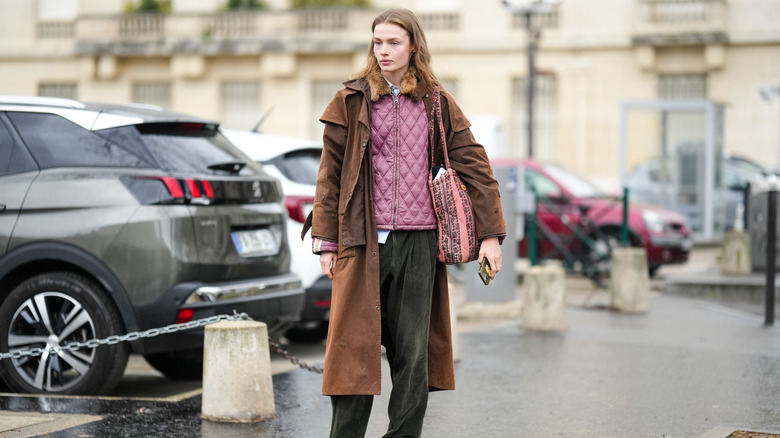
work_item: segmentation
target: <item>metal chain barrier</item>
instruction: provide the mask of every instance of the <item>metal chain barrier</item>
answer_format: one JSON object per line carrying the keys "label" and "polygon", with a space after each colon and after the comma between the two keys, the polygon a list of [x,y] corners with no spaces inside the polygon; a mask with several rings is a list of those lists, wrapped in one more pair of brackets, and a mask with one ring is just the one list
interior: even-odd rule
{"label": "metal chain barrier", "polygon": [[274,350],[278,354],[283,358],[289,361],[295,365],[305,370],[319,374],[323,374],[323,369],[319,367],[313,366],[301,361],[290,353],[282,348],[281,345],[269,337],[269,344]]}
{"label": "metal chain barrier", "polygon": [[[305,370],[319,374],[323,374],[323,370],[322,368],[310,365],[305,362],[300,361],[300,359],[293,355],[288,351],[283,349],[283,347],[275,340],[269,336],[269,344],[272,349],[279,355],[286,360],[290,361],[293,364]],[[249,320],[254,320],[245,313],[241,314],[242,319]]]}
{"label": "metal chain barrier", "polygon": [[[6,353],[0,353],[0,360],[9,359],[18,359],[24,357],[33,357],[40,356],[47,352],[51,354],[57,354],[62,351],[74,351],[84,348],[96,348],[102,345],[113,345],[122,342],[128,342],[186,330],[203,327],[207,325],[222,321],[243,320],[254,320],[245,313],[238,313],[234,311],[234,315],[218,315],[184,323],[173,324],[160,328],[154,328],[143,331],[130,332],[124,335],[112,335],[102,339],[93,338],[83,342],[74,342],[50,348],[33,348],[13,351]],[[323,369],[306,364],[282,348],[280,344],[269,336],[269,344],[277,354],[295,365],[312,372],[323,374]]]}

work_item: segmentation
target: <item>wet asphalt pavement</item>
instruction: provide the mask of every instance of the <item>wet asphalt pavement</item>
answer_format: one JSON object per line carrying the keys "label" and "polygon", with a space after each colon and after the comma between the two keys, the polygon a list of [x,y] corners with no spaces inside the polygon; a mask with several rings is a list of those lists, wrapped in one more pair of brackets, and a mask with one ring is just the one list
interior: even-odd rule
{"label": "wet asphalt pavement", "polygon": [[[754,430],[780,430],[780,328],[764,326],[761,317],[708,302],[660,295],[654,297],[652,310],[646,314],[632,315],[570,307],[568,331],[557,333],[525,332],[515,320],[459,335],[461,360],[456,365],[458,390],[432,394],[423,435],[430,437],[698,437],[717,426],[731,426]],[[52,437],[326,437],[331,414],[328,399],[319,395],[321,376],[302,370],[294,370],[273,377],[277,418],[269,422],[243,425],[214,423],[200,419],[200,395],[177,401],[70,399],[39,397],[0,397],[0,410],[101,415],[102,420],[47,434]],[[386,424],[386,395],[376,398],[368,437],[381,436]]]}
{"label": "wet asphalt pavement", "polygon": [[[780,326],[765,326],[763,315],[709,301],[655,293],[650,311],[643,314],[619,314],[598,306],[569,305],[569,330],[543,334],[522,329],[518,317],[471,325],[459,335],[460,360],[456,364],[457,391],[431,393],[424,431],[424,437],[699,437],[722,425],[741,430],[780,431]],[[100,419],[60,430],[48,430],[48,437],[327,437],[330,420],[330,400],[320,395],[321,375],[298,369],[273,376],[277,419],[257,424],[214,423],[200,418],[201,401],[197,382],[179,387],[177,397],[139,399],[117,398],[71,398],[0,396],[0,426],[4,415],[29,413],[93,415]],[[367,437],[381,437],[388,421],[385,412],[390,385],[385,363],[382,396],[376,397]],[[22,429],[1,431],[0,437],[25,436]],[[593,304],[592,295],[583,294],[580,302]]]}

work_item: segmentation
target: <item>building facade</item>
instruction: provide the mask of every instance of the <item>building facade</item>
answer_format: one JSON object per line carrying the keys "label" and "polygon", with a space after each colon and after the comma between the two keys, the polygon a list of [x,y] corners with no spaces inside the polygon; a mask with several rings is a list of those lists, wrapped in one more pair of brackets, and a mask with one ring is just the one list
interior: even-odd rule
{"label": "building facade", "polygon": [[[221,121],[226,128],[251,129],[263,118],[262,131],[317,139],[323,130],[317,119],[339,86],[364,63],[369,52],[371,19],[386,7],[401,6],[415,10],[424,25],[436,72],[472,121],[490,121],[502,131],[505,141],[488,147],[491,155],[521,157],[527,154],[526,136],[527,24],[523,16],[507,9],[500,0],[374,0],[370,9],[289,10],[286,0],[267,1],[269,8],[261,11],[226,11],[225,0],[171,0],[171,13],[128,13],[125,0],[0,0],[0,94],[58,96],[88,101],[145,103]],[[605,187],[617,187],[619,174],[618,158],[620,106],[625,100],[706,99],[724,104],[722,143],[725,149],[777,167],[780,154],[780,96],[771,104],[761,100],[759,87],[780,84],[780,2],[772,0],[563,0],[556,8],[533,16],[532,25],[541,33],[536,62],[534,157],[559,163],[593,179]],[[662,123],[656,114],[629,117],[629,165],[658,155],[660,138],[697,135],[703,120],[699,114],[675,114]],[[659,134],[662,125],[671,133]]]}

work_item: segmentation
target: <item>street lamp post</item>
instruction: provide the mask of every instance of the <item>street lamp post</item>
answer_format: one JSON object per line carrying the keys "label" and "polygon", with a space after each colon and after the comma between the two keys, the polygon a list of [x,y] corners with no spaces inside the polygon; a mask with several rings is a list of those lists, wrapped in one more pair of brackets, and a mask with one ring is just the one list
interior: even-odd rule
{"label": "street lamp post", "polygon": [[522,15],[524,19],[525,28],[527,32],[527,54],[528,72],[526,84],[527,131],[527,157],[533,158],[534,153],[535,87],[537,73],[535,65],[535,59],[541,32],[539,28],[534,24],[533,16],[538,14],[547,13],[553,10],[560,2],[560,0],[502,0],[505,7],[507,7],[511,13]]}
{"label": "street lamp post", "polygon": [[[776,97],[780,100],[780,84],[775,86],[764,86],[759,88],[759,92],[763,100],[769,103],[773,101]],[[780,172],[780,123],[778,126],[779,131],[778,132],[779,147],[778,148],[778,159],[776,171]]]}

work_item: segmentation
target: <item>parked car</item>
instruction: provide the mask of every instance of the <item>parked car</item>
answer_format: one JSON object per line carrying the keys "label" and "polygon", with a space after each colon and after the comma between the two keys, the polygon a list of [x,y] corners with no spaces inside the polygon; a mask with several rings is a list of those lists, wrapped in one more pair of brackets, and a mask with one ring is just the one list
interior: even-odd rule
{"label": "parked car", "polygon": [[[623,211],[621,200],[604,193],[586,180],[557,165],[528,159],[516,160],[494,160],[493,165],[518,166],[523,169],[526,190],[535,190],[537,198],[537,220],[564,243],[569,254],[585,258],[589,253],[604,254],[619,245]],[[652,276],[662,265],[686,263],[692,244],[685,218],[678,213],[655,205],[630,201],[628,215],[629,238],[631,246],[642,247],[646,250],[649,270]],[[539,232],[539,255],[552,254],[558,258],[565,258],[564,252],[554,250],[553,241]],[[528,238],[519,243],[519,256],[528,256]],[[575,226],[586,218],[592,223],[591,229]],[[583,236],[578,237],[569,224],[593,242],[589,246]]]}
{"label": "parked car", "polygon": [[283,191],[288,212],[288,223],[287,227],[292,255],[291,270],[301,277],[306,291],[306,303],[299,322],[286,332],[287,338],[294,341],[320,341],[326,337],[328,325],[332,286],[332,281],[322,274],[318,258],[312,254],[311,238],[308,234],[302,242],[300,235],[302,227],[313,206],[317,175],[322,151],[321,143],[299,138],[236,130],[224,130],[225,136],[251,158],[261,165],[267,172],[281,181]]}
{"label": "parked car", "polygon": [[[686,206],[697,203],[696,192],[686,188],[675,189],[675,179],[670,170],[662,171],[660,160],[650,160],[638,164],[626,179],[626,185],[629,189],[631,198],[639,201],[672,207],[676,205],[682,210],[690,211],[689,221],[694,228],[700,226],[700,215]],[[771,173],[769,169],[747,158],[727,153],[724,157],[722,167],[722,188],[716,190],[715,196],[718,201],[715,206],[718,211],[723,222],[723,229],[732,229],[735,222],[738,204],[745,202],[745,193],[750,182],[755,179]],[[691,180],[697,181],[694,174]]]}
{"label": "parked car", "polygon": [[147,106],[87,104],[69,99],[0,97],[0,353],[40,347],[47,350],[39,356],[0,360],[0,375],[12,391],[30,393],[88,394],[109,392],[121,378],[130,352],[141,354],[166,376],[178,378],[200,377],[202,370],[203,329],[190,330],[72,351],[57,349],[95,338],[101,339],[239,311],[268,323],[271,333],[298,319],[305,298],[299,276],[291,273],[284,207],[279,182],[246,157],[221,134],[216,123]]}

